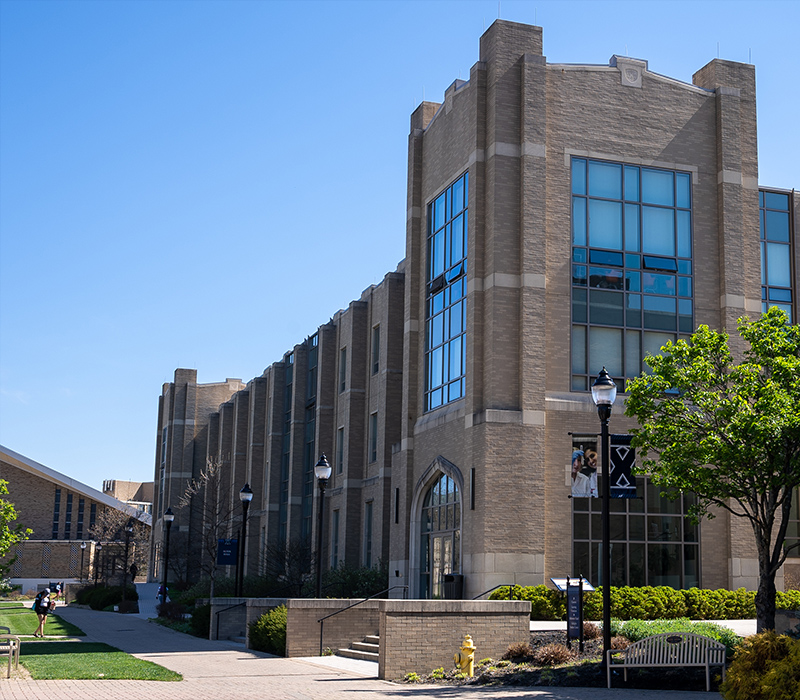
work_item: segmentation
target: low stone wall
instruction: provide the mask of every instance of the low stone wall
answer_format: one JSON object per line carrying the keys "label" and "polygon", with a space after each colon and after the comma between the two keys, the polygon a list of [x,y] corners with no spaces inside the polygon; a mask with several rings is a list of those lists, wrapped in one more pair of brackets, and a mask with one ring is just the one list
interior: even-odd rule
{"label": "low stone wall", "polygon": [[[427,673],[438,667],[452,668],[454,655],[459,649],[466,634],[470,634],[477,648],[476,659],[489,657],[500,658],[510,644],[529,641],[530,602],[525,601],[391,600],[371,600],[325,620],[322,641],[323,648],[345,648],[369,635],[378,633],[381,639],[379,657],[379,677],[383,679],[398,679],[410,672]],[[315,656],[320,653],[320,619],[357,601],[341,599],[305,600],[287,600],[287,657]]]}
{"label": "low stone wall", "polygon": [[[318,656],[320,647],[320,632],[321,624],[317,621],[329,614],[348,607],[359,601],[348,599],[292,599],[287,602],[287,645],[286,656],[291,657]],[[385,601],[371,600],[323,621],[323,648],[339,649],[349,647],[352,642],[361,641],[365,636],[379,633],[379,605]]]}
{"label": "low stone wall", "polygon": [[400,679],[408,672],[427,673],[438,667],[453,668],[453,656],[460,648],[466,634],[470,634],[476,647],[475,660],[489,657],[497,659],[504,653],[510,644],[529,641],[530,603],[526,601],[458,601],[436,600],[380,600],[380,628],[379,677],[388,680]]}
{"label": "low stone wall", "polygon": [[775,617],[775,631],[779,634],[783,634],[800,624],[800,611],[784,610],[777,610]]}
{"label": "low stone wall", "polygon": [[209,601],[211,605],[211,621],[209,635],[209,639],[227,639],[233,637],[245,637],[249,649],[249,625],[266,612],[278,606],[286,604],[286,599],[280,598],[213,598],[208,601],[197,601],[201,604]]}

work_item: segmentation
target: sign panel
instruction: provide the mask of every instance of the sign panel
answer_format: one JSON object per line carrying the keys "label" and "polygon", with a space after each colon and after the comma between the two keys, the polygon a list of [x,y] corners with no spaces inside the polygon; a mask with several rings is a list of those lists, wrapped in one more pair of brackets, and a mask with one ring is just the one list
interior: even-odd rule
{"label": "sign panel", "polygon": [[582,639],[582,588],[580,585],[580,579],[575,579],[577,586],[570,581],[567,587],[567,636],[569,640],[574,639]]}
{"label": "sign panel", "polygon": [[635,450],[630,445],[632,436],[613,434],[610,437],[610,471],[611,475],[610,488],[610,498],[636,498],[637,494],[635,477],[631,474],[635,459]]}
{"label": "sign panel", "polygon": [[217,565],[222,566],[236,566],[238,561],[238,539],[218,539],[217,561]]}

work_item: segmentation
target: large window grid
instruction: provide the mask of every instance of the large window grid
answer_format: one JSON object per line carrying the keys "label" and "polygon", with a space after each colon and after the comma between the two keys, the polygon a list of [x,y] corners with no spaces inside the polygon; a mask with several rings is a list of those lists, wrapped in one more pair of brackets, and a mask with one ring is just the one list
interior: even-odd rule
{"label": "large window grid", "polygon": [[788,552],[788,556],[793,557],[800,558],[800,489],[795,488],[792,498],[791,508],[784,546],[786,548],[797,545]]}
{"label": "large window grid", "polygon": [[658,354],[665,342],[693,332],[693,298],[691,177],[689,173],[579,158],[572,158],[572,390],[587,390],[591,379],[604,365],[611,375],[618,378],[635,376],[642,372],[645,354]]}
{"label": "large window grid", "polygon": [[305,538],[310,538],[312,534],[312,515],[314,492],[314,466],[316,462],[316,448],[315,444],[316,426],[316,404],[318,361],[318,335],[314,334],[306,342],[308,350],[307,357],[308,362],[305,412],[304,425],[303,474],[302,513],[301,536]]}
{"label": "large window grid", "polygon": [[793,297],[792,284],[792,235],[790,197],[786,193],[761,190],[759,194],[760,217],[762,303],[762,312],[771,306],[777,306],[787,313],[791,322],[793,317],[792,308]]}
{"label": "large window grid", "polygon": [[60,514],[61,493],[61,489],[55,488],[55,493],[52,528],[51,539],[58,539],[59,522]]}
{"label": "large window grid", "polygon": [[431,410],[462,397],[465,389],[466,274],[468,237],[468,175],[466,172],[427,206],[428,227],[426,283],[425,410]]}
{"label": "large window grid", "polygon": [[[687,515],[690,507],[695,501],[695,495],[686,492],[674,502],[660,495],[660,489],[644,477],[637,477],[637,491],[645,498],[627,499],[610,499],[611,586],[669,586],[676,589],[700,586],[699,553],[699,526],[691,523]],[[599,562],[602,555],[602,500],[598,498],[573,498],[573,576],[582,575],[602,585]]]}
{"label": "large window grid", "polygon": [[289,485],[291,450],[292,417],[293,377],[293,354],[289,353],[285,357],[284,421],[282,441],[280,498],[278,507],[279,521],[279,542],[285,543],[287,539],[288,528]]}

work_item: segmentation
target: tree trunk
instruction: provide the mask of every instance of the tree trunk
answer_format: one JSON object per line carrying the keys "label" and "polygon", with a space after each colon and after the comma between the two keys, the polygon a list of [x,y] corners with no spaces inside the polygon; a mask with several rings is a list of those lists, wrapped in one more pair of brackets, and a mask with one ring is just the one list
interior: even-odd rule
{"label": "tree trunk", "polygon": [[776,596],[775,573],[770,571],[762,566],[760,568],[759,586],[755,598],[755,602],[757,621],[757,633],[775,629]]}

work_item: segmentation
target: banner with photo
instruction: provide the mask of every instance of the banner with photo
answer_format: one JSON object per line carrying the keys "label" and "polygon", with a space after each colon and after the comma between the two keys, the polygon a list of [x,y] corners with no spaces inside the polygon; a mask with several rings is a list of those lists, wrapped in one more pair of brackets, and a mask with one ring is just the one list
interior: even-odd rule
{"label": "banner with photo", "polygon": [[[572,434],[571,483],[571,495],[576,498],[601,497],[598,488],[598,470],[600,466],[599,439],[597,434]],[[631,435],[610,435],[610,497],[615,498],[635,498],[637,494],[635,477],[631,474],[635,459],[635,451],[630,445]]]}
{"label": "banner with photo", "polygon": [[572,433],[571,491],[572,498],[599,497],[597,474],[599,464],[598,445],[598,436],[594,434],[581,435]]}

